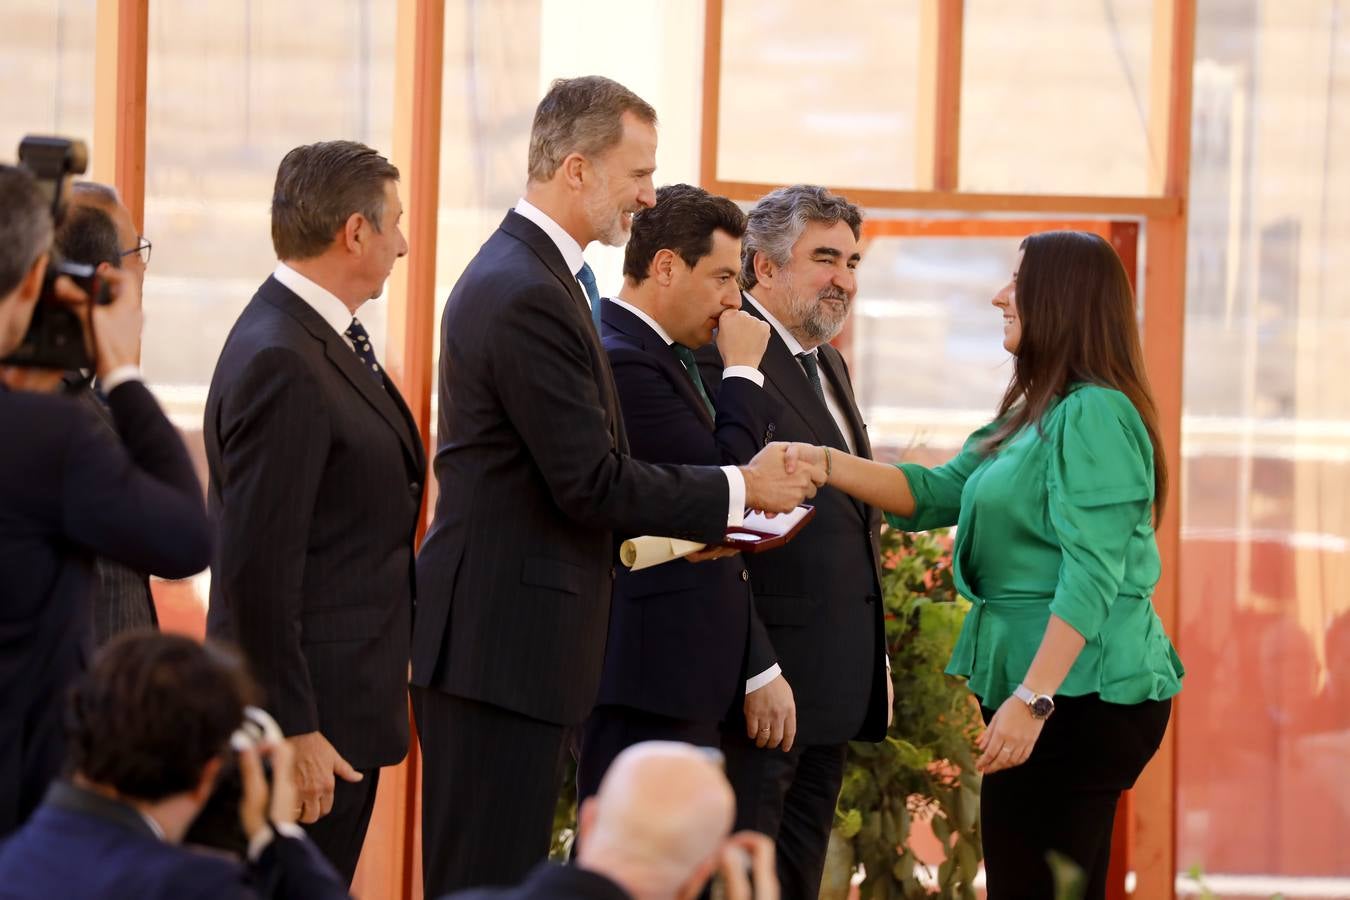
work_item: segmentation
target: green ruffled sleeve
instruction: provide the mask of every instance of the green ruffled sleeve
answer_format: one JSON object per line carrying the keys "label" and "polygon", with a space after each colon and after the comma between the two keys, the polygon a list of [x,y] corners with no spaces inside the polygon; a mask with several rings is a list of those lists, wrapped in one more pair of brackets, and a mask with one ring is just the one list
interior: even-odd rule
{"label": "green ruffled sleeve", "polygon": [[1145,427],[1129,399],[1117,391],[1089,385],[1072,393],[1053,411],[1046,429],[1051,451],[1047,474],[1050,522],[1062,548],[1062,560],[1050,609],[1090,642],[1099,635],[1124,582],[1128,546],[1138,527],[1149,522],[1154,489],[1153,449]]}
{"label": "green ruffled sleeve", "polygon": [[976,431],[968,438],[959,454],[948,462],[933,468],[911,463],[901,463],[897,466],[905,476],[916,504],[914,515],[907,517],[886,513],[885,518],[892,527],[906,531],[922,531],[955,525],[958,520],[964,486],[970,475],[985,459],[980,446],[998,424],[997,420]]}

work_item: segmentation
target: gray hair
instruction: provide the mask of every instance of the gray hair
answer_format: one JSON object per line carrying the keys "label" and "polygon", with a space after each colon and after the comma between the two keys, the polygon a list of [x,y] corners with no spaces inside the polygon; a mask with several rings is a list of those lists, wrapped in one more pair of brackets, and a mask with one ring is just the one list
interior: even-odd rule
{"label": "gray hair", "polygon": [[789,261],[792,248],[810,223],[833,224],[840,221],[847,222],[856,239],[861,237],[862,212],[843,196],[832,194],[822,186],[799,184],[777,189],[762,197],[748,214],[747,230],[743,239],[741,285],[747,290],[756,285],[755,260],[756,253],[763,252],[774,265],[783,266]]}
{"label": "gray hair", "polygon": [[0,300],[7,298],[22,282],[40,256],[49,250],[53,236],[53,225],[50,208],[50,200],[27,170],[16,166],[0,165],[0,244]]}
{"label": "gray hair", "polygon": [[544,182],[550,180],[566,158],[574,153],[593,158],[615,146],[622,138],[622,115],[630,112],[643,122],[654,126],[657,121],[655,110],[637,95],[619,83],[601,76],[584,76],[575,78],[555,80],[535,111],[531,132],[528,159],[528,179],[532,182]]}

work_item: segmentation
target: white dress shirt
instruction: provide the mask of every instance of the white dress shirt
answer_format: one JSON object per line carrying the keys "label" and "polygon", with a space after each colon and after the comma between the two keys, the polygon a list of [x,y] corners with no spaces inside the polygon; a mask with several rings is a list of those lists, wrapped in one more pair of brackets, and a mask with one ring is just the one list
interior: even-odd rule
{"label": "white dress shirt", "polygon": [[[582,249],[576,240],[545,213],[521,197],[514,211],[539,227],[557,247],[574,278],[584,263]],[[723,466],[722,470],[727,478],[729,493],[727,526],[737,526],[743,523],[746,489],[744,477],[737,466]],[[583,287],[582,294],[587,296]]]}
{"label": "white dress shirt", "polygon": [[355,314],[342,300],[325,288],[285,264],[279,261],[273,274],[275,279],[294,293],[310,306],[343,340],[354,351],[354,344],[345,334]]}
{"label": "white dress shirt", "polygon": [[[847,446],[849,452],[856,455],[856,446],[852,430],[842,404],[831,380],[819,363],[819,352],[816,353],[827,408]],[[749,303],[762,314],[782,339],[794,358],[807,351],[790,331],[748,293],[743,293],[743,302]]]}

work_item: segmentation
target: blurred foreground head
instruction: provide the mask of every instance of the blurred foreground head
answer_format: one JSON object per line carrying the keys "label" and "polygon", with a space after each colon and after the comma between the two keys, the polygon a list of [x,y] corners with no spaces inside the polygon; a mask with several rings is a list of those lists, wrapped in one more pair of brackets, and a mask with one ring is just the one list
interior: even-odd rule
{"label": "blurred foreground head", "polygon": [[580,812],[581,840],[578,865],[608,876],[635,898],[691,898],[697,895],[718,864],[720,847],[730,832],[734,818],[735,803],[732,788],[712,754],[683,743],[651,741],[632,746],[618,756],[604,777],[597,795],[586,800]]}

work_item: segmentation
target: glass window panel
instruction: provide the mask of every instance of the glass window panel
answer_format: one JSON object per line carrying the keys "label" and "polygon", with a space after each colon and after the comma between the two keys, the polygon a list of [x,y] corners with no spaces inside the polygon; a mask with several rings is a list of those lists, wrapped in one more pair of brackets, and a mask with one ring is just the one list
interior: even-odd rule
{"label": "glass window panel", "polygon": [[722,180],[767,183],[812,182],[852,187],[904,189],[916,186],[916,113],[918,108],[919,0],[851,0],[825,8],[815,0],[785,0],[773,3],[727,0],[724,7],[717,176]]}
{"label": "glass window panel", "polygon": [[[486,4],[470,0],[447,2],[436,303],[436,349],[439,357],[440,317],[449,293],[465,266],[525,191],[529,133],[535,108],[554,78],[600,74],[621,82],[654,106],[660,120],[656,183],[697,182],[699,94],[688,86],[698,83],[702,42],[702,4],[650,0],[589,0],[586,17],[577,16],[574,0],[510,0]],[[621,287],[622,249],[594,244],[586,249],[586,258],[596,272],[601,294],[612,295]],[[433,431],[436,423],[436,396],[433,392]]]}
{"label": "glass window panel", "polygon": [[[277,262],[271,245],[269,205],[277,166],[287,151],[304,143],[339,138],[363,141],[387,156],[391,153],[395,0],[303,0],[282,4],[255,2],[205,5],[187,0],[159,0],[151,6],[149,29],[145,235],[155,244],[145,286],[146,327],[142,362],[147,375],[183,420],[196,426],[219,351],[236,317]],[[364,305],[359,316],[383,354],[387,311],[382,300]]]}
{"label": "glass window panel", "polygon": [[1105,0],[1099,3],[1070,3],[1054,0],[966,0],[965,11],[960,146],[960,188],[980,192],[1136,195],[1146,193],[1149,161],[1148,130],[1153,0]]}
{"label": "glass window panel", "polygon": [[1335,199],[1350,194],[1350,34],[1329,3],[1256,4],[1226,0],[1199,5],[1194,79],[1183,436],[1184,482],[1180,649],[1189,673],[1179,715],[1177,841],[1179,869],[1198,866],[1219,886],[1215,896],[1255,896],[1254,878],[1268,876],[1259,894],[1297,893],[1295,879],[1310,876],[1343,879],[1320,895],[1343,894],[1350,867],[1350,576],[1350,366],[1345,352],[1350,336],[1350,209]]}
{"label": "glass window panel", "polygon": [[1011,374],[1011,357],[1003,348],[1003,314],[990,304],[993,297],[1008,280],[1015,266],[1020,238],[874,238],[867,243],[859,270],[859,291],[851,321],[852,372],[858,399],[879,458],[893,458],[900,453],[918,461],[938,463],[955,454],[969,434],[990,420]]}
{"label": "glass window panel", "polygon": [[[155,244],[144,290],[145,321],[142,360],[143,370],[200,464],[204,460],[201,431],[206,392],[221,348],[236,318],[277,262],[270,239],[270,200],[277,167],[284,154],[300,144],[339,138],[363,141],[388,156],[391,149],[395,0],[297,0],[279,5],[252,0],[212,5],[188,0],[156,0],[150,7],[147,103],[145,235]],[[157,601],[167,628],[201,632],[208,573],[189,583],[155,585]],[[385,345],[386,305],[376,300],[362,307],[360,317],[382,355]]]}
{"label": "glass window panel", "polygon": [[0,30],[0,141],[0,162],[12,163],[16,160],[18,143],[26,133],[51,134],[84,140],[92,156],[94,93],[96,0],[68,0],[56,4],[48,0],[8,0],[3,9],[4,28]]}

